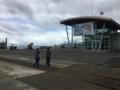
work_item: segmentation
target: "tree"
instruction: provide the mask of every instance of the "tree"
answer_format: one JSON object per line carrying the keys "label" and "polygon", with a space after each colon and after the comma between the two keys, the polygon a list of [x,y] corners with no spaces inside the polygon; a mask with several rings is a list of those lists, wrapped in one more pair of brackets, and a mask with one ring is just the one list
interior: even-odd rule
{"label": "tree", "polygon": [[28,44],[28,48],[27,46],[28,49],[33,49],[33,43]]}

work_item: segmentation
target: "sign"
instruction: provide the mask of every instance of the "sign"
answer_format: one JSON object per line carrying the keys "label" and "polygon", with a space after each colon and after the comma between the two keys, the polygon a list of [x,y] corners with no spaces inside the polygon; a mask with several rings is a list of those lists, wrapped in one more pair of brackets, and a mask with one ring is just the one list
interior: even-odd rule
{"label": "sign", "polygon": [[89,23],[78,24],[74,26],[74,36],[87,35],[94,35],[94,26],[93,22],[89,22]]}

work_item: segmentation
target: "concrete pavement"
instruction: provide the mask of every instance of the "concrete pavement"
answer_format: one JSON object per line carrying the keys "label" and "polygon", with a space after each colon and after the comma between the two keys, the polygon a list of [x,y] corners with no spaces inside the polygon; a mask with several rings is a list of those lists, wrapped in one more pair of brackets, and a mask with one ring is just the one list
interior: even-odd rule
{"label": "concrete pavement", "polygon": [[111,89],[107,89],[109,88],[102,87],[92,84],[90,84],[83,82],[75,77],[73,78],[70,77],[65,75],[66,76],[62,75],[65,73],[64,72],[60,74],[60,73],[57,72],[59,69],[55,71],[52,71],[48,72],[43,70],[37,69],[32,68],[21,65],[15,64],[9,62],[1,61],[0,59],[0,90],[81,90],[79,89],[84,90],[113,90]]}
{"label": "concrete pavement", "polygon": [[[5,62],[1,62],[0,60],[0,90],[40,90],[36,88],[24,83],[13,78],[11,78],[15,76],[16,78],[16,73],[12,73],[14,72],[16,72],[9,67],[13,67],[13,64],[12,64]],[[21,76],[27,76],[25,75],[24,74],[25,73],[27,72],[25,72],[23,73],[23,75],[19,73]]]}
{"label": "concrete pavement", "polygon": [[[102,79],[98,77],[94,77],[90,79],[90,83],[85,83],[87,82],[82,81],[82,77],[83,78],[89,81],[87,78],[93,74],[94,69],[99,66],[99,65],[93,64],[94,68],[90,68],[92,67],[91,64],[87,64],[79,62],[74,62],[74,60],[70,61],[65,60],[53,60],[52,63],[52,67],[49,68],[45,67],[45,60],[43,57],[41,62],[42,66],[41,65],[40,69],[35,69],[31,66],[34,62],[34,57],[33,57],[29,55],[25,56],[26,55],[15,55],[5,54],[0,56],[0,90],[40,90],[81,90],[113,90],[111,85],[111,88],[108,81],[108,84],[104,85],[104,80],[109,81],[111,81],[110,83],[112,83],[115,81],[113,80]],[[104,66],[100,65],[101,67],[103,72],[105,71],[103,70],[109,67],[103,67]],[[102,81],[99,83],[97,83],[100,79]],[[94,79],[94,81],[96,82],[92,83]],[[87,72],[91,72],[90,74]],[[78,65],[79,67],[76,66]],[[101,70],[96,70],[99,71]],[[112,68],[111,70],[113,70]],[[97,79],[98,81],[96,81]],[[100,73],[101,75],[101,72]]]}

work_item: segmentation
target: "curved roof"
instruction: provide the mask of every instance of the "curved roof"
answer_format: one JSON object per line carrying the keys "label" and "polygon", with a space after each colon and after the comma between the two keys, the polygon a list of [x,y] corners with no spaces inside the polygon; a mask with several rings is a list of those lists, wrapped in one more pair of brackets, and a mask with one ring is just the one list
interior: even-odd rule
{"label": "curved roof", "polygon": [[64,20],[60,22],[62,24],[71,26],[75,24],[79,24],[89,22],[95,22],[99,25],[102,25],[102,27],[104,23],[106,23],[106,27],[112,29],[116,29],[116,30],[120,29],[120,24],[115,21],[111,18],[106,17],[94,16],[84,16],[82,17],[77,17]]}

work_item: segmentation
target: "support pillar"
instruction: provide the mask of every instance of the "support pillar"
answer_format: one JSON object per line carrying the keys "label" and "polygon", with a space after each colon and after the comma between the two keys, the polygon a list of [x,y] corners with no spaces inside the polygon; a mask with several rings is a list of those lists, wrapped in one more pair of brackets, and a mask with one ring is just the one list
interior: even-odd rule
{"label": "support pillar", "polygon": [[69,38],[67,25],[66,26],[66,31],[68,43],[69,47],[70,45],[70,43]]}
{"label": "support pillar", "polygon": [[72,24],[71,35],[71,47],[73,47],[73,40],[74,32],[74,28]]}

